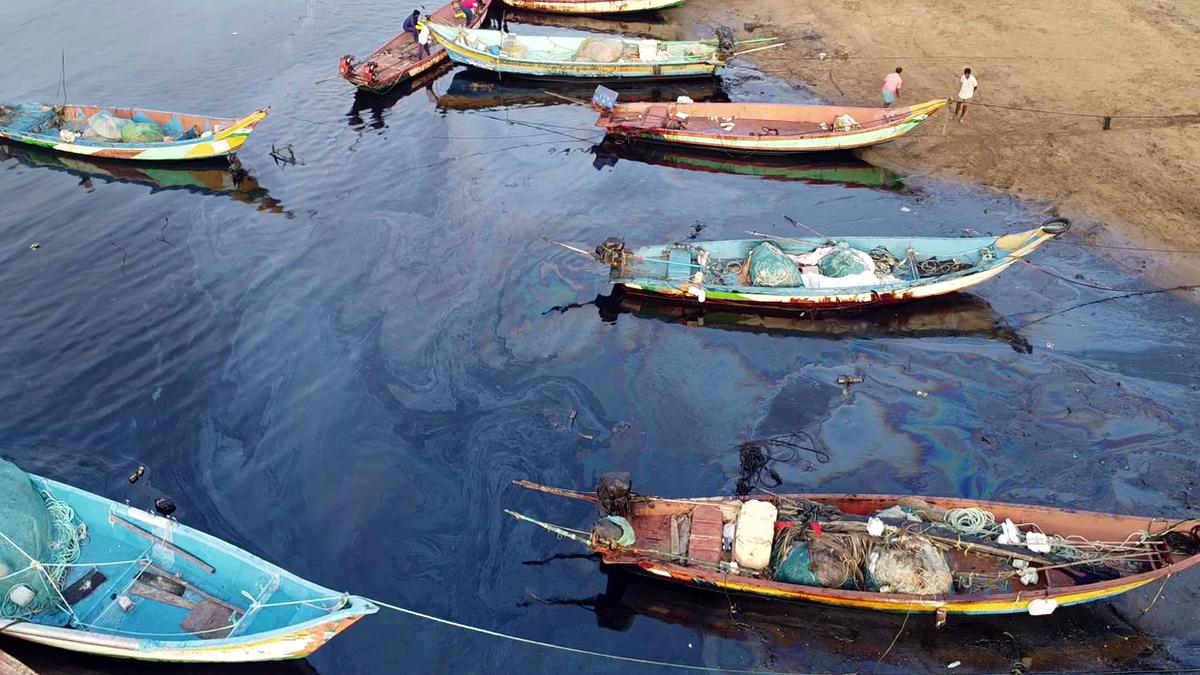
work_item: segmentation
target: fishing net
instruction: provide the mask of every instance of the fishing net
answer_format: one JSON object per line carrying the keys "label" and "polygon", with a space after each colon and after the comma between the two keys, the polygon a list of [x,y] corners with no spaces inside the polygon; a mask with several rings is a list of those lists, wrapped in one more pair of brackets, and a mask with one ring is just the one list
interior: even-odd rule
{"label": "fishing net", "polygon": [[856,590],[863,587],[862,567],[869,555],[871,543],[867,538],[854,534],[838,534],[826,533],[818,537],[806,534],[804,526],[793,526],[783,529],[777,538],[773,554],[774,580],[810,586]]}
{"label": "fishing net", "polygon": [[123,142],[132,143],[150,143],[163,142],[164,136],[163,128],[153,123],[130,123],[121,127],[120,133],[120,137]]}
{"label": "fishing net", "polygon": [[763,242],[753,249],[750,255],[749,268],[751,285],[767,287],[796,287],[802,285],[800,273],[795,262],[785,254],[776,246],[769,242]]}
{"label": "fishing net", "polygon": [[112,141],[117,141],[122,140],[121,126],[121,120],[107,113],[101,112],[90,117],[87,123],[90,130],[97,136],[102,139]]}
{"label": "fishing net", "polygon": [[867,271],[867,266],[855,250],[851,249],[846,242],[839,242],[833,249],[818,261],[817,266],[821,274],[828,277],[839,278],[861,273]]}
{"label": "fishing net", "polygon": [[953,587],[953,578],[945,555],[931,542],[922,538],[910,538],[892,545],[878,547],[871,555],[867,570],[867,584],[869,589],[884,592],[923,595],[938,595],[949,594]]}
{"label": "fishing net", "polygon": [[55,609],[63,609],[58,591],[69,565],[78,558],[82,527],[76,527],[73,510],[64,503],[37,490],[28,475],[10,462],[0,459],[0,617],[21,618]]}
{"label": "fishing net", "polygon": [[574,60],[584,62],[609,63],[619,61],[625,48],[620,41],[598,38],[587,38],[582,41],[576,53]]}

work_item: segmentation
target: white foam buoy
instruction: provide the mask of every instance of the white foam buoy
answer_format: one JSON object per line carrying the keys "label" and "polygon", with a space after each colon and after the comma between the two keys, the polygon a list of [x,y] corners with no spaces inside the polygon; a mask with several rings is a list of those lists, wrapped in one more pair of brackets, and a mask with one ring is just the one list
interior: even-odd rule
{"label": "white foam buoy", "polygon": [[22,608],[26,608],[32,603],[36,596],[35,590],[24,584],[18,584],[11,589],[8,597],[9,601]]}

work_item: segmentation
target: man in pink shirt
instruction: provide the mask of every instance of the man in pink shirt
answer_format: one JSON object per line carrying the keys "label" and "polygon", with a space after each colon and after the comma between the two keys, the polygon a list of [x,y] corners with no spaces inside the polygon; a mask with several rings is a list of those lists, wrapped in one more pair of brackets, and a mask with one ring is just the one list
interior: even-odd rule
{"label": "man in pink shirt", "polygon": [[897,67],[894,72],[887,75],[883,81],[882,92],[884,107],[891,107],[895,100],[900,94],[902,88],[901,67]]}

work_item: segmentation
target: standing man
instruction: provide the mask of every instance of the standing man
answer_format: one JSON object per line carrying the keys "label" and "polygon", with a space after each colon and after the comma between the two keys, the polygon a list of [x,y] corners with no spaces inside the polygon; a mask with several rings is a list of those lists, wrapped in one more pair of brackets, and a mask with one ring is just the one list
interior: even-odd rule
{"label": "standing man", "polygon": [[960,78],[960,85],[954,115],[957,120],[961,122],[965,116],[967,106],[967,102],[971,100],[978,87],[978,83],[969,67],[964,69],[962,76]]}
{"label": "standing man", "polygon": [[403,31],[412,35],[414,42],[417,41],[419,32],[418,25],[420,21],[420,12],[418,9],[414,9],[411,15],[403,22]]}
{"label": "standing man", "polygon": [[900,94],[902,88],[901,67],[897,67],[894,72],[887,75],[883,81],[882,90],[883,103],[884,107],[891,107],[895,100]]}

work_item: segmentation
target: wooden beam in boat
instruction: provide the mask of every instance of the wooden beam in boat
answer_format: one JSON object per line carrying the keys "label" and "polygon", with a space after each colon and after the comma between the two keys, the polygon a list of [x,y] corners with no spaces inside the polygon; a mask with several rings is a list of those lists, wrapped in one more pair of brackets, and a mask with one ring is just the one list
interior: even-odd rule
{"label": "wooden beam in boat", "polygon": [[110,517],[110,522],[122,526],[131,532],[166,548],[204,570],[210,574],[215,574],[215,568],[211,565],[187,551],[166,540],[131,523],[113,513]]}

